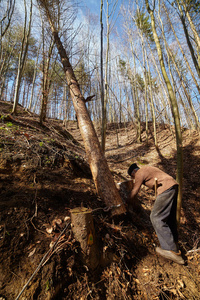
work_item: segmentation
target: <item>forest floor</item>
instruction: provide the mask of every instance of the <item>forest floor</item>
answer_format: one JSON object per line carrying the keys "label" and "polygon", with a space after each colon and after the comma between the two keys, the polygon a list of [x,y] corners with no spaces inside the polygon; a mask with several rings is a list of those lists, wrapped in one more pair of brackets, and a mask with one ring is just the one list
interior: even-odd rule
{"label": "forest floor", "polygon": [[[127,214],[118,219],[113,219],[106,210],[104,202],[97,196],[86,158],[80,132],[75,121],[68,122],[65,127],[60,120],[48,120],[41,126],[38,121],[38,117],[19,107],[17,116],[10,116],[11,104],[0,101],[0,268],[0,299],[48,299],[82,299],[149,299],[200,299],[200,138],[196,131],[183,130],[184,166],[183,201],[179,231],[179,245],[186,263],[182,266],[158,256],[155,251],[158,241],[150,221],[149,216],[155,197],[153,192],[143,187],[138,195],[143,210],[134,214]],[[116,183],[128,180],[127,169],[131,163],[136,162],[141,166],[146,164],[158,167],[175,177],[176,167],[176,147],[174,129],[163,125],[157,126],[157,134],[159,150],[155,150],[150,123],[149,144],[145,144],[145,131],[142,135],[143,143],[137,143],[134,124],[108,124],[105,156]],[[81,263],[78,255],[79,245],[74,239],[70,225],[66,227],[70,220],[70,209],[81,206],[91,208],[93,212],[94,223],[100,251],[107,260],[93,272]],[[96,130],[99,136],[100,130],[96,125]]]}

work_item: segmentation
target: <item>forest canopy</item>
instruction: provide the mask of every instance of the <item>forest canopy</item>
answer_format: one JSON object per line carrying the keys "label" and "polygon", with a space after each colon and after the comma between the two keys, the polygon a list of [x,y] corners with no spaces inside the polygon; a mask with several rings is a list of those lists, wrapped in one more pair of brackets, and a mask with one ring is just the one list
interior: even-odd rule
{"label": "forest canopy", "polygon": [[[169,95],[159,62],[159,54],[156,47],[151,24],[151,18],[144,1],[121,2],[122,1],[103,1],[103,78],[106,100],[106,116],[108,122],[120,122],[131,121],[138,122],[155,120],[160,123],[173,123]],[[42,113],[48,117],[69,120],[75,119],[75,114],[61,62],[47,22],[42,16],[41,8],[36,1],[23,1],[3,0],[0,4],[1,34],[0,53],[1,64],[0,73],[0,90],[1,100],[14,102],[15,101],[38,115]],[[199,5],[198,1],[191,1],[180,0],[176,1],[149,1],[149,7],[154,13],[156,31],[160,42],[165,68],[177,101],[180,117],[181,126],[194,129],[199,127],[199,108],[200,100],[199,96],[200,60],[200,38]],[[53,12],[62,42],[66,50],[83,94],[85,98],[95,94],[93,101],[87,103],[88,110],[93,121],[101,122],[102,117],[100,57],[101,48],[100,41],[100,2],[97,6],[99,10],[95,10],[92,6],[69,1],[59,1],[59,6]],[[45,112],[41,112],[42,101],[46,101]]]}

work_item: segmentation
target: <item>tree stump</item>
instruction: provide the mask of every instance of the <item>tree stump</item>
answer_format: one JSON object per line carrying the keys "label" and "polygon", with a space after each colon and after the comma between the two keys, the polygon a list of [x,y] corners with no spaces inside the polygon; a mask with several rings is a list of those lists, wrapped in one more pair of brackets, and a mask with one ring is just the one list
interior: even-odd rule
{"label": "tree stump", "polygon": [[78,207],[71,210],[71,216],[72,230],[76,241],[80,243],[81,252],[80,255],[81,260],[85,266],[86,265],[90,270],[95,270],[99,264],[100,260],[100,255],[95,235],[94,223],[93,222],[92,210],[84,207]]}

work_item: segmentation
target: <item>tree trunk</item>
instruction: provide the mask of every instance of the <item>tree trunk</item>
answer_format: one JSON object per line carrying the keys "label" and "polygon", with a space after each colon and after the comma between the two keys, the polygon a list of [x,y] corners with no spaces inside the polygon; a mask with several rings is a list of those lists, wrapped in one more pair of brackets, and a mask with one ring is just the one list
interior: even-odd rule
{"label": "tree trunk", "polygon": [[105,148],[105,140],[106,128],[104,128],[105,120],[105,113],[106,115],[105,108],[105,104],[104,91],[103,74],[103,23],[102,19],[103,9],[103,0],[101,0],[100,20],[101,30],[101,56],[100,60],[101,76],[101,83],[100,88],[101,92],[101,96],[102,114],[102,124],[101,143],[102,149],[104,152]]}
{"label": "tree trunk", "polygon": [[81,92],[73,70],[66,52],[59,38],[58,33],[53,24],[47,6],[45,9],[51,28],[54,39],[59,53],[65,74],[66,78],[70,91],[74,107],[77,117],[82,138],[85,146],[86,153],[92,174],[94,182],[98,195],[103,198],[106,204],[111,210],[111,214],[114,215],[125,213],[126,211],[125,207],[122,201],[114,181],[111,173],[108,167],[107,162],[102,152],[101,147],[92,122],[88,113],[86,106],[85,100]]}
{"label": "tree trunk", "polygon": [[198,46],[199,51],[200,49],[200,38],[198,34],[198,32],[193,22],[188,10],[186,5],[183,0],[181,0],[181,4],[182,4],[186,13],[187,18],[190,24],[190,26],[194,35],[194,38]]}
{"label": "tree trunk", "polygon": [[19,94],[21,83],[21,82],[23,71],[24,68],[27,55],[29,43],[29,38],[31,30],[32,14],[32,2],[31,0],[30,11],[30,16],[28,28],[28,32],[26,34],[26,21],[27,17],[26,6],[26,1],[24,0],[25,10],[25,17],[24,30],[24,34],[22,42],[22,45],[19,57],[18,69],[17,74],[15,89],[14,99],[14,103],[13,107],[12,112],[14,115],[17,111],[17,107],[19,99]]}
{"label": "tree trunk", "polygon": [[180,17],[183,27],[186,39],[191,55],[195,68],[199,77],[200,77],[200,68],[198,64],[192,44],[190,41],[190,39],[188,31],[185,20],[185,17],[181,7],[179,3],[178,2],[178,7],[181,15],[180,16]]}
{"label": "tree trunk", "polygon": [[[52,40],[48,51],[48,55],[47,59],[46,59],[44,51],[44,39],[45,41],[44,32],[44,28],[43,30],[43,74],[42,85],[43,83],[42,90],[42,100],[40,112],[40,122],[41,124],[45,121],[47,112],[47,107],[48,103],[49,93],[51,85],[51,76],[49,71],[50,67],[50,63],[55,42],[53,41]],[[43,26],[44,27],[44,23]]]}
{"label": "tree trunk", "polygon": [[133,71],[134,85],[132,82],[131,87],[131,89],[133,93],[133,97],[135,98],[135,102],[133,98],[133,101],[134,107],[136,119],[137,129],[137,142],[140,143],[142,142],[141,131],[141,126],[140,109],[138,93],[138,90],[136,76],[136,67],[135,56],[132,49],[131,53],[132,53],[133,60],[134,64],[134,73]]}
{"label": "tree trunk", "polygon": [[189,70],[195,84],[200,94],[200,87],[192,70],[186,56],[182,47],[177,36],[171,21],[169,17],[169,15],[165,5],[164,4],[165,3],[163,3],[165,11],[169,22],[172,30],[173,32],[180,49],[183,56],[183,57],[188,69]]}
{"label": "tree trunk", "polygon": [[107,45],[106,54],[105,71],[105,95],[102,110],[102,142],[101,144],[103,152],[105,152],[106,135],[107,119],[107,111],[108,95],[109,91],[108,90],[108,62],[110,43],[109,37],[110,33],[109,15],[109,7],[108,0],[107,1]]}
{"label": "tree trunk", "polygon": [[150,102],[152,117],[152,121],[154,133],[154,143],[157,150],[158,150],[157,136],[156,127],[156,123],[155,108],[153,99],[152,86],[151,78],[151,74],[148,61],[147,55],[146,54],[147,61],[148,73],[149,79],[148,77],[149,85],[149,94]]}
{"label": "tree trunk", "polygon": [[179,112],[176,98],[165,68],[163,56],[161,47],[159,39],[157,33],[155,25],[155,22],[153,10],[150,9],[149,5],[148,0],[145,0],[147,10],[150,15],[153,34],[158,54],[159,61],[163,76],[165,82],[168,90],[169,97],[171,104],[172,113],[174,120],[176,134],[177,154],[177,180],[179,184],[179,191],[177,205],[177,219],[178,225],[180,222],[180,214],[182,203],[182,196],[183,174],[183,159],[182,138],[182,137]]}
{"label": "tree trunk", "polygon": [[4,16],[3,17],[1,12],[1,21],[0,19],[1,27],[1,40],[4,35],[5,35],[7,31],[10,26],[11,20],[14,12],[15,6],[15,0],[13,1],[8,1],[7,6],[6,12]]}
{"label": "tree trunk", "polygon": [[40,46],[39,44],[37,55],[35,64],[34,69],[33,79],[32,82],[32,86],[30,99],[28,109],[31,110],[32,106],[34,91],[35,84],[36,80],[37,71],[38,67],[38,63],[40,48],[41,44],[40,42]]}
{"label": "tree trunk", "polygon": [[[175,66],[177,72],[180,79],[181,84],[183,88],[187,99],[193,115],[193,118],[195,122],[195,127],[196,129],[199,128],[199,124],[198,117],[196,113],[193,105],[189,94],[188,93],[187,89],[182,78],[182,74],[180,72],[173,54],[168,45],[167,41],[165,37],[163,23],[159,13],[159,18],[161,25],[163,37],[167,53],[168,59],[168,61],[172,60]],[[188,114],[188,120],[190,119],[188,113],[186,109],[185,112],[187,116]],[[171,76],[172,78],[172,74],[170,68],[170,67],[169,68]],[[184,102],[183,104],[184,108],[185,108]],[[170,64],[168,65],[170,66]]]}

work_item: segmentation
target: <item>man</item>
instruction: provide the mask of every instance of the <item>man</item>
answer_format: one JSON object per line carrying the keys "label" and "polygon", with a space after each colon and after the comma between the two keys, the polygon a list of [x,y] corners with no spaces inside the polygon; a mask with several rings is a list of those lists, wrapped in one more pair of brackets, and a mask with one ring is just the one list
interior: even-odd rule
{"label": "man", "polygon": [[134,186],[131,192],[129,201],[134,203],[134,200],[137,195],[142,184],[150,188],[155,190],[156,194],[156,200],[150,215],[150,219],[158,237],[159,242],[161,247],[156,247],[156,252],[160,255],[175,262],[179,264],[184,264],[184,261],[178,248],[178,238],[176,216],[177,199],[178,191],[178,183],[170,176],[164,172],[155,167],[150,166],[146,166],[139,168],[135,163],[130,166],[128,170],[128,174],[135,180]]}

